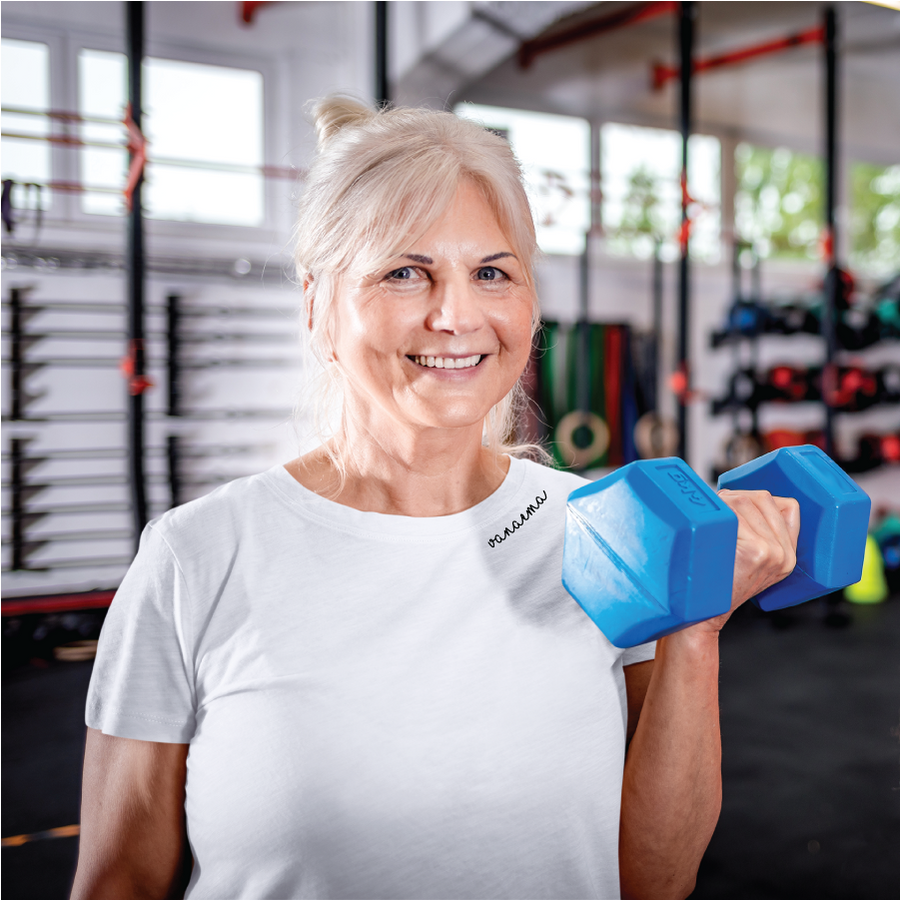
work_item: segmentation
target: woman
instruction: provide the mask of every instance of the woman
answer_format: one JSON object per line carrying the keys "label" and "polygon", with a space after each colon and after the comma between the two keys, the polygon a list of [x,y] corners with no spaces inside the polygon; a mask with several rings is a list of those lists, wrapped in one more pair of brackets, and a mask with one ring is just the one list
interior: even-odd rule
{"label": "woman", "polygon": [[[352,101],[331,98],[316,107],[320,149],[301,203],[296,249],[311,339],[342,402],[336,430],[318,449],[282,467],[225,486],[152,522],[107,618],[89,695],[80,860],[72,897],[177,896],[185,887],[190,898],[603,898],[687,896],[718,815],[720,793],[716,638],[727,615],[667,637],[653,645],[622,652],[611,646],[559,584],[565,501],[582,479],[518,458],[507,442],[516,394],[538,316],[533,270],[534,231],[517,164],[504,140],[447,113],[405,110],[372,113]],[[799,519],[795,503],[761,494],[727,495],[740,518],[734,606],[791,571]]]}

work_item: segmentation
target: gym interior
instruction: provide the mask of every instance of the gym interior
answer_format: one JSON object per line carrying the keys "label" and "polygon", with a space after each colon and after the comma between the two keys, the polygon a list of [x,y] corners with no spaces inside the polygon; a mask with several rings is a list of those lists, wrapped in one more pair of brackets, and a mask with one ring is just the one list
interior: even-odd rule
{"label": "gym interior", "polygon": [[85,700],[96,644],[108,608],[147,521],[230,480],[291,460],[316,440],[302,388],[315,366],[298,335],[302,294],[290,262],[294,209],[314,145],[308,102],[337,90],[378,103],[450,109],[506,137],[523,166],[538,227],[541,324],[524,381],[531,402],[518,425],[520,437],[543,443],[558,464],[597,480],[638,459],[680,456],[712,487],[723,472],[785,446],[818,445],[872,500],[861,582],[793,607],[767,612],[746,603],[722,633],[723,810],[692,896],[712,900],[888,900],[900,884],[900,57],[900,9],[896,3],[838,2],[11,2],[2,18],[3,283],[2,504],[3,737],[2,886],[6,900],[60,900],[68,896],[77,856]]}

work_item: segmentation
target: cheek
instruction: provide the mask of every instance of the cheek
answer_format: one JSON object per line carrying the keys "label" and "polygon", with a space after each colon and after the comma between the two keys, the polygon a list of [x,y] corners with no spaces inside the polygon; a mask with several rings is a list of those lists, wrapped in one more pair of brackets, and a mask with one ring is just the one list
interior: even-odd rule
{"label": "cheek", "polygon": [[535,307],[531,296],[520,300],[506,318],[504,329],[509,350],[517,357],[523,357],[523,366],[530,353],[532,338],[532,325]]}

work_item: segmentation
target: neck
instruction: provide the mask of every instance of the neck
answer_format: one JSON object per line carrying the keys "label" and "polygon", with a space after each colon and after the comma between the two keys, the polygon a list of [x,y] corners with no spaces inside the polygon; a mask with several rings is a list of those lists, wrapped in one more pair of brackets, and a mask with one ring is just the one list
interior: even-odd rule
{"label": "neck", "polygon": [[[481,425],[449,429],[427,429],[411,434],[398,429],[388,435],[380,434],[348,425],[332,441],[329,448],[322,447],[287,465],[288,471],[304,486],[339,503],[361,510],[416,517],[449,515],[470,508],[490,496],[501,484],[508,469],[509,459],[486,449],[481,444]],[[346,460],[346,476],[343,481],[327,449]]]}

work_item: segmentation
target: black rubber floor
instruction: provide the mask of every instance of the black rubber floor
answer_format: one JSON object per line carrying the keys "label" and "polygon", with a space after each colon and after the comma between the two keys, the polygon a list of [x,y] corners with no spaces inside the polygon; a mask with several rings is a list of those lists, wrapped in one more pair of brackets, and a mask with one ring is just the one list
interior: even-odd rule
{"label": "black rubber floor", "polygon": [[825,601],[815,601],[774,618],[748,604],[722,634],[721,693],[724,791],[722,816],[700,871],[694,900],[897,900],[900,896],[900,598],[875,607],[828,606]]}
{"label": "black rubber floor", "polygon": [[[727,626],[722,639],[722,705],[725,795],[722,817],[699,874],[694,900],[896,900],[900,895],[900,598],[875,607],[832,608],[823,602],[811,603],[777,619],[747,607]],[[4,675],[2,752],[3,774],[2,837],[40,832],[77,823],[83,735],[83,708],[91,663],[42,662],[20,665]],[[67,896],[77,852],[77,837],[38,840],[2,850],[2,891],[4,900],[62,900]]]}

